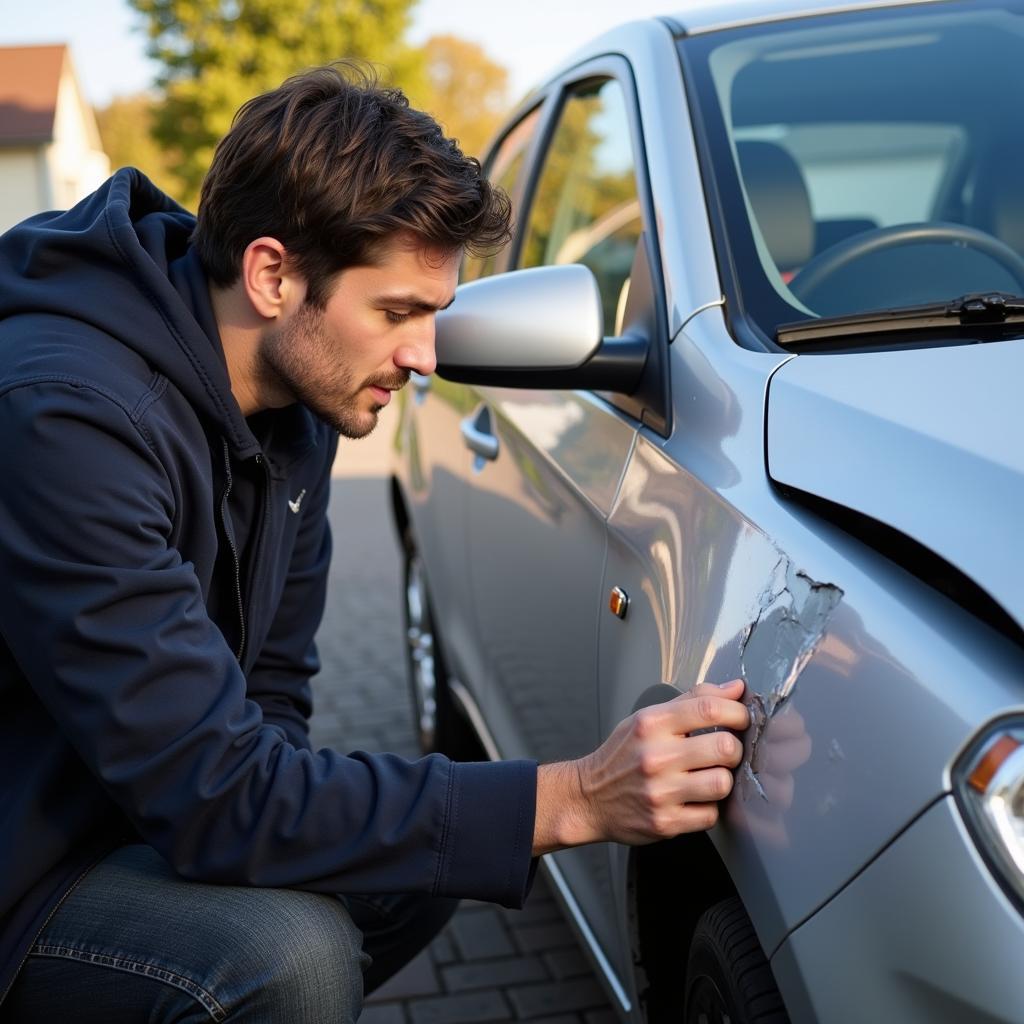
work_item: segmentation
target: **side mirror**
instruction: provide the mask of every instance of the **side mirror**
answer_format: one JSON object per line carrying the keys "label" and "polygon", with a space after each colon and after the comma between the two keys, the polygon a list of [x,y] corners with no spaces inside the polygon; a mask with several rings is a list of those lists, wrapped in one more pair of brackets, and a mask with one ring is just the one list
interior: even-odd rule
{"label": "side mirror", "polygon": [[436,346],[439,375],[451,381],[491,386],[554,389],[593,389],[629,394],[637,388],[647,359],[649,344],[646,338],[628,335],[618,338],[604,338],[601,297],[595,276],[586,266],[575,264],[511,271],[459,286],[454,304],[436,316]]}

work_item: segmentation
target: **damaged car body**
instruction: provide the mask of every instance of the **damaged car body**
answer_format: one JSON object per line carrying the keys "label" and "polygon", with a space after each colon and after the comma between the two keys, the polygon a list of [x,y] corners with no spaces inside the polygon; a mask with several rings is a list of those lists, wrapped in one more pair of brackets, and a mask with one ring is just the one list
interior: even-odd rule
{"label": "damaged car body", "polygon": [[493,144],[484,169],[513,199],[516,235],[499,255],[466,261],[455,303],[437,318],[438,373],[403,392],[392,497],[405,555],[413,698],[425,746],[464,755],[474,734],[490,756],[558,760],[587,753],[627,714],[702,683],[744,678],[752,721],[733,792],[714,830],[643,848],[597,845],[544,857],[552,882],[624,1021],[1022,1021],[1024,935],[1024,553],[1016,528],[1024,497],[1019,390],[1024,371],[1024,156],[1016,98],[1024,94],[1024,3],[1008,0],[830,3],[761,2],[693,5],[681,15],[623,26],[580,51],[521,105]]}

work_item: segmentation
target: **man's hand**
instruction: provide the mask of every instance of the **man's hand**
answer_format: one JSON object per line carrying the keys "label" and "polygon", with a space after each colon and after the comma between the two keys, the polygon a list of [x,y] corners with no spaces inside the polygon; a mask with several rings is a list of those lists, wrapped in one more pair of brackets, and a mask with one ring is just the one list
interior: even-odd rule
{"label": "man's hand", "polygon": [[749,726],[749,711],[740,701],[745,687],[741,679],[720,686],[702,685],[670,701],[641,709],[620,723],[598,750],[578,760],[540,766],[538,777],[537,805],[533,855],[598,841],[615,841],[635,845],[712,827],[718,819],[717,803],[730,793],[733,783],[732,770],[742,761],[743,744],[729,731],[703,732],[715,728],[740,732]]}

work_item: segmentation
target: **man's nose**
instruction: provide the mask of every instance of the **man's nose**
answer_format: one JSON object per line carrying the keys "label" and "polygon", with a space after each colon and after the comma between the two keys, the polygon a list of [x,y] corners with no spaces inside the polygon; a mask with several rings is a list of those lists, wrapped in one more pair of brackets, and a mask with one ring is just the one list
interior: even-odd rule
{"label": "man's nose", "polygon": [[422,375],[428,375],[434,372],[436,365],[434,315],[424,316],[418,325],[416,337],[407,341],[396,353],[395,361],[397,366],[412,370]]}

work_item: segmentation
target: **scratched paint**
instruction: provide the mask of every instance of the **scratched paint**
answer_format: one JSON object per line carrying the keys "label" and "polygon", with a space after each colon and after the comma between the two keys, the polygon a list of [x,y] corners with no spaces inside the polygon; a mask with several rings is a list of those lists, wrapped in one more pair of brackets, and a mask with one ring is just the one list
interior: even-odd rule
{"label": "scratched paint", "polygon": [[762,741],[769,724],[791,695],[801,674],[821,642],[832,614],[844,595],[836,585],[814,581],[805,573],[796,569],[785,555],[780,554],[768,581],[758,597],[754,617],[746,631],[741,644],[741,670],[748,687],[751,724],[746,752],[741,771],[756,793],[766,801],[768,797],[759,777],[762,766]]}

